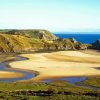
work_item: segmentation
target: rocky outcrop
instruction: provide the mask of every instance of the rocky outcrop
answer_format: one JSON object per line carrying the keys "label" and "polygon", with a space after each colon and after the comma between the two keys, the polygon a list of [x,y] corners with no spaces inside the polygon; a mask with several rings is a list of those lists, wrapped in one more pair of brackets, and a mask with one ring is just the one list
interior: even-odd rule
{"label": "rocky outcrop", "polygon": [[[73,38],[68,38],[62,39],[58,38],[53,34],[46,30],[0,30],[0,52],[19,52],[31,50],[41,50],[39,49],[48,50],[80,50],[87,49],[88,46],[85,44],[80,43],[76,40]],[[96,42],[96,43],[97,44],[99,41]]]}
{"label": "rocky outcrop", "polygon": [[70,42],[77,43],[79,42],[74,38],[68,38],[72,41]]}
{"label": "rocky outcrop", "polygon": [[57,37],[48,31],[46,30],[0,30],[0,52],[19,52],[31,50],[31,49],[34,50],[44,49],[44,45],[43,47],[44,41],[49,41],[53,42],[52,41],[57,39]]}
{"label": "rocky outcrop", "polygon": [[57,39],[52,42],[45,42],[44,45],[44,49],[51,50],[82,50],[87,49],[88,46],[85,44],[80,43],[75,40],[76,39],[71,38],[67,38],[65,39]]}
{"label": "rocky outcrop", "polygon": [[97,41],[92,44],[92,48],[95,49],[100,50],[100,39],[97,40]]}

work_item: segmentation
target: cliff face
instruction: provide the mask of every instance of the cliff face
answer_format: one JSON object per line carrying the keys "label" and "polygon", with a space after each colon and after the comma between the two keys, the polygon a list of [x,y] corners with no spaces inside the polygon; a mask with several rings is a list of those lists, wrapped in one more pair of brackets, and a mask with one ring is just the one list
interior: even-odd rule
{"label": "cliff face", "polygon": [[37,50],[41,49],[46,50],[75,50],[86,49],[87,47],[87,45],[85,44],[80,43],[73,38],[65,39],[59,39],[53,34],[46,30],[0,30],[0,52],[18,52],[32,50]]}
{"label": "cliff face", "polygon": [[57,39],[52,42],[45,42],[44,45],[44,49],[53,50],[80,50],[87,49],[88,46],[85,44],[80,43],[75,40],[76,39],[70,38],[66,38],[64,39]]}
{"label": "cliff face", "polygon": [[17,52],[26,51],[32,49],[40,49],[42,48],[43,50],[43,40],[47,41],[51,41],[57,39],[57,37],[48,31],[46,30],[0,30],[0,52]]}

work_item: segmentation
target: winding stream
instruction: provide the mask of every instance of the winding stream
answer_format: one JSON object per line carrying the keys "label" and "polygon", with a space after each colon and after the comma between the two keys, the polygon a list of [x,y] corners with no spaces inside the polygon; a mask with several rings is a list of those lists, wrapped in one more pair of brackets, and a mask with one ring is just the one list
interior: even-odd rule
{"label": "winding stream", "polygon": [[13,78],[0,78],[0,82],[13,82],[21,80],[27,80],[32,78],[36,76],[36,73],[30,72],[31,71],[27,71],[23,70],[25,71],[18,69],[9,68],[5,65],[9,62],[16,61],[27,60],[27,59],[23,57],[17,56],[16,59],[11,60],[6,62],[0,63],[0,71],[4,71],[13,72],[17,72],[23,74],[23,77]]}
{"label": "winding stream", "polygon": [[65,78],[61,77],[63,78],[50,79],[42,81],[48,83],[55,81],[56,80],[63,80],[68,82],[72,84],[74,84],[78,82],[81,82],[87,79],[87,77],[63,77]]}
{"label": "winding stream", "polygon": [[[0,82],[14,82],[22,80],[27,80],[32,78],[36,76],[36,73],[31,71],[32,72],[28,71],[19,69],[10,68],[5,65],[10,62],[15,61],[27,60],[28,59],[20,56],[17,56],[16,59],[11,60],[6,62],[0,63],[0,71],[6,71],[13,72],[17,72],[23,74],[23,77],[17,78],[0,78]],[[72,84],[77,86],[81,86],[93,89],[93,90],[97,90],[100,89],[100,88],[92,87],[94,86],[88,86],[83,84],[83,81],[87,79],[87,77],[63,77],[65,78],[61,78],[51,79],[44,80],[41,82],[48,83],[53,82],[55,80],[63,80],[68,82]],[[80,82],[80,84],[75,84],[79,82]]]}
{"label": "winding stream", "polygon": [[88,85],[83,84],[83,80],[84,81],[89,77],[66,77],[62,78],[50,79],[45,80],[42,82],[49,83],[50,83],[56,80],[62,80],[70,83],[71,84],[78,86],[81,86],[86,88],[90,88],[94,90],[100,90],[100,88]]}

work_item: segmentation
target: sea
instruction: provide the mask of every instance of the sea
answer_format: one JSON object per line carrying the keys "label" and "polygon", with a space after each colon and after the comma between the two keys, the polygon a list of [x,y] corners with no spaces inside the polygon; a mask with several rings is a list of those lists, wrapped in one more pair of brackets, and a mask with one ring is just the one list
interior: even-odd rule
{"label": "sea", "polygon": [[82,43],[88,43],[86,44],[93,43],[97,40],[100,39],[100,32],[57,32],[55,33],[54,33],[57,37],[62,38],[74,38],[78,41]]}

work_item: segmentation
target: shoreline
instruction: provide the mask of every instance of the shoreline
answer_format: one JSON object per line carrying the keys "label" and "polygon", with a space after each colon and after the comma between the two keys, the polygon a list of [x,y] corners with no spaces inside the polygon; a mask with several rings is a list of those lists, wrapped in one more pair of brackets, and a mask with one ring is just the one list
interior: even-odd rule
{"label": "shoreline", "polygon": [[[41,71],[40,73],[39,70],[37,70],[33,68],[34,69],[28,68],[30,69],[24,68],[24,70],[32,70],[32,71],[37,73],[36,77],[31,78],[33,79],[25,80],[22,81],[30,81],[35,82],[47,79],[58,78],[71,77],[93,77],[97,76],[95,77],[100,76],[100,73],[99,75],[97,74],[93,74],[91,75],[92,74],[84,75],[64,75],[66,76],[62,75],[57,76],[59,75],[56,76],[56,75],[51,76],[53,75],[50,76],[46,75],[48,76],[44,75],[41,75]],[[26,58],[29,57],[28,58],[28,60],[27,61],[33,60],[28,56],[27,57],[26,56],[27,54],[23,54],[19,55]],[[28,55],[32,56],[34,58],[32,55],[35,55],[33,54],[28,54]],[[23,68],[22,67],[18,68],[23,70]],[[11,62],[10,65],[13,69],[14,67],[11,66]],[[46,67],[40,67],[41,69]],[[19,64],[21,62],[20,60]],[[18,64],[18,62],[15,63]],[[36,54],[38,54],[37,52]],[[39,54],[41,54],[40,52]],[[42,54],[44,54],[43,52]],[[66,50],[66,52],[67,52],[67,51]],[[36,58],[35,59],[36,61]],[[23,63],[24,63],[24,62],[23,61]],[[95,64],[94,63],[94,65],[95,65]],[[27,65],[26,64],[26,66],[27,66]],[[98,65],[98,67],[99,67],[99,66]],[[45,69],[44,68],[44,70],[45,70]]]}
{"label": "shoreline", "polygon": [[[26,79],[22,80],[24,79],[20,80],[21,77],[22,78],[26,77],[25,73],[34,74],[35,76],[39,73],[38,72],[30,70],[21,69],[17,68],[11,68],[13,67],[9,66],[9,63],[18,61],[22,61],[23,60],[16,58],[21,56],[18,55],[10,59],[8,59],[0,63],[1,65],[2,67],[3,65],[3,70],[0,70],[1,73],[0,74],[1,75],[0,78],[2,82],[2,79],[7,80],[5,79],[10,80],[15,78],[19,78],[19,80],[16,80],[16,82],[19,82],[23,80],[23,81]],[[27,60],[27,58],[21,57],[22,58],[26,60]],[[7,75],[9,76],[4,76]],[[3,72],[4,72],[5,72],[4,74]],[[2,76],[2,72],[3,74]],[[26,80],[28,80],[27,78]],[[12,75],[12,73],[13,73],[13,74]]]}
{"label": "shoreline", "polygon": [[[0,71],[0,79],[9,79],[10,78],[11,79],[16,78],[20,78],[24,77],[24,75],[20,73],[16,72],[4,71]],[[5,77],[5,75],[6,75],[6,76]]]}
{"label": "shoreline", "polygon": [[[91,78],[96,77],[100,77],[100,75],[81,75],[77,76],[73,75],[74,76],[53,76],[47,77],[49,76],[45,77],[47,76],[41,77],[39,80],[38,78],[36,79],[33,78],[29,80],[25,80],[25,81],[34,82],[42,82],[46,80],[60,80],[60,78],[79,78],[84,77],[89,78],[93,77]],[[40,74],[39,73],[39,75],[40,75]],[[23,81],[24,81],[24,80],[23,79]]]}

